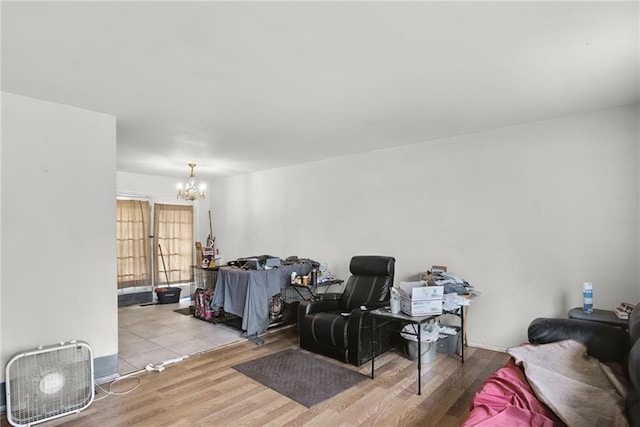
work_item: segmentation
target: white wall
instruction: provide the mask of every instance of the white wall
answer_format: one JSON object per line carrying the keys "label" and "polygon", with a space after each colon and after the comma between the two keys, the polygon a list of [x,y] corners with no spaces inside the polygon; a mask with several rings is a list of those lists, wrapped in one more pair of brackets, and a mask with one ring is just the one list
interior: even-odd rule
{"label": "white wall", "polygon": [[258,254],[309,257],[329,264],[330,270],[345,279],[352,254],[383,254],[397,257],[396,281],[414,279],[433,264],[449,266],[450,271],[466,278],[483,293],[469,310],[468,343],[490,348],[505,348],[526,341],[526,325],[538,316],[565,316],[569,308],[580,305],[582,281],[593,281],[596,308],[610,309],[621,301],[634,301],[640,298],[638,279],[639,192],[637,106],[567,117],[352,156],[314,162],[214,182],[217,237],[225,259]]}
{"label": "white wall", "polygon": [[118,343],[117,324],[115,217],[116,120],[112,116],[2,92],[1,227],[1,348],[2,367],[13,353],[38,346],[74,339],[85,340],[92,346],[95,358],[110,356],[117,362]]}
{"label": "white wall", "polygon": [[[447,264],[451,271],[469,279],[484,294],[470,307],[469,344],[501,349],[525,341],[528,321],[538,316],[564,316],[569,308],[579,305],[582,280],[594,281],[596,307],[609,308],[623,300],[636,300],[639,296],[639,231],[638,107],[603,111],[295,166],[214,182],[208,198],[198,203],[198,233],[203,240],[208,232],[207,210],[211,207],[214,231],[225,259],[267,253],[283,257],[294,255],[325,261],[338,276],[346,278],[349,258],[356,253],[388,254],[397,257],[397,281],[411,279],[433,264]],[[73,339],[88,340],[97,357],[117,355],[117,313],[115,253],[115,193],[144,194],[172,202],[176,179],[123,173],[115,174],[115,118],[102,114],[5,93],[2,94],[1,221],[0,283],[1,287],[0,348],[3,367],[12,353],[42,344]]]}

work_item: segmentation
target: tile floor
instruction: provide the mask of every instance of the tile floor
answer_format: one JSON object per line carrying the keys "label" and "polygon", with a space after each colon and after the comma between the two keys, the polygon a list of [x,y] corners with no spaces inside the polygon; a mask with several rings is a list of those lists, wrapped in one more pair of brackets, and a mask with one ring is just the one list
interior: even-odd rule
{"label": "tile floor", "polygon": [[245,339],[241,337],[241,332],[232,328],[221,325],[216,325],[198,319],[190,315],[185,315],[172,311],[177,309],[190,307],[190,300],[186,298],[174,304],[161,304],[145,306],[135,305],[119,308],[118,312],[119,330],[119,373],[124,374],[142,369],[148,364],[159,364],[166,360],[186,355],[192,355],[231,343]]}

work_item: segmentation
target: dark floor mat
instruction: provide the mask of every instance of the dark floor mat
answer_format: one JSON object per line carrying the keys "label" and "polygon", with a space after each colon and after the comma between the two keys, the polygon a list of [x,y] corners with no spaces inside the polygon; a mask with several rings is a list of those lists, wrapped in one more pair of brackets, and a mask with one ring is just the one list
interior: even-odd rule
{"label": "dark floor mat", "polygon": [[288,349],[275,354],[263,357],[233,366],[233,368],[256,381],[309,408],[346,390],[362,381],[366,380],[370,377],[343,366],[321,359],[294,349]]}

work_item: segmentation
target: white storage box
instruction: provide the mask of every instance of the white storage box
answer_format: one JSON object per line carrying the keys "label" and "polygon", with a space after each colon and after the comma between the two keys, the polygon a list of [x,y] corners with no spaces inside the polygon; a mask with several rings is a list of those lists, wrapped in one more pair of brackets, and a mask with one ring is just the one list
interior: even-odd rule
{"label": "white storage box", "polygon": [[442,299],[426,299],[416,300],[403,296],[401,299],[401,311],[410,316],[414,316],[437,315],[442,314],[442,309],[443,303]]}
{"label": "white storage box", "polygon": [[443,300],[444,286],[424,286],[420,287],[412,287],[411,300],[425,300],[438,299]]}
{"label": "white storage box", "polygon": [[442,299],[444,294],[444,286],[426,286],[426,282],[422,281],[417,282],[400,282],[399,288],[401,295],[412,300],[419,300]]}

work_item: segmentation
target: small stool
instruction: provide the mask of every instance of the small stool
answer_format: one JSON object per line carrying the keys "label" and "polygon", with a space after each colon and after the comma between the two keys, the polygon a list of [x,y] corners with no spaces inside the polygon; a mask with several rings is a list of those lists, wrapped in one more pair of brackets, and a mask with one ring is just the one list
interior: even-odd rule
{"label": "small stool", "polygon": [[614,312],[610,310],[606,310],[594,309],[592,313],[588,314],[583,311],[582,307],[577,307],[572,309],[568,313],[568,317],[571,319],[583,320],[607,324],[613,326],[624,328],[628,328],[628,320],[618,318]]}

